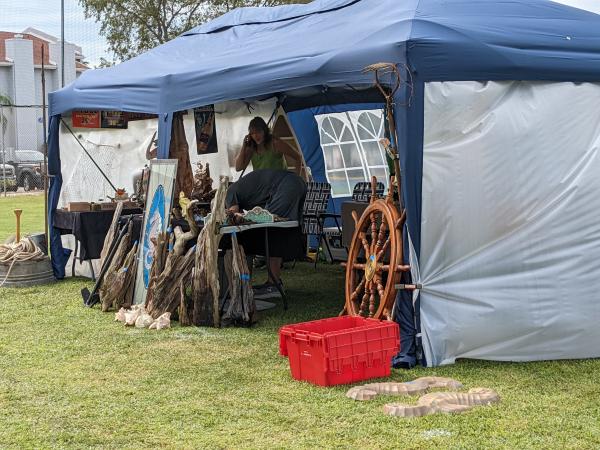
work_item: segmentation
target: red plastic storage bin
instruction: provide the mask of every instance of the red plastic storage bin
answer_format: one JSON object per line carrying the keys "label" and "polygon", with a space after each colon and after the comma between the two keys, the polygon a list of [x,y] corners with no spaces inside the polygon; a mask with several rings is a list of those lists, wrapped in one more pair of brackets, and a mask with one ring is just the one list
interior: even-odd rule
{"label": "red plastic storage bin", "polygon": [[389,376],[391,369],[391,358],[400,350],[399,327],[395,322],[383,321],[351,316],[338,317],[284,326],[280,330],[280,354],[288,357],[293,378],[324,386],[352,383],[373,378]]}

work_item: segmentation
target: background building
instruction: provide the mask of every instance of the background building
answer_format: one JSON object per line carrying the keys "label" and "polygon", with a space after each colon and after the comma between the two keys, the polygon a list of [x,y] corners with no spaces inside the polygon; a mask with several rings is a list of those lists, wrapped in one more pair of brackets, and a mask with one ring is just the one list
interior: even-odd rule
{"label": "background building", "polygon": [[[0,106],[0,151],[25,150],[41,150],[43,143],[42,102],[42,46],[44,50],[44,61],[46,85],[46,92],[51,92],[60,88],[62,64],[60,39],[31,27],[20,33],[0,31],[0,94],[9,98],[13,105],[12,107]],[[81,47],[65,41],[64,50],[64,85],[71,83],[84,71],[89,68],[85,62]]]}

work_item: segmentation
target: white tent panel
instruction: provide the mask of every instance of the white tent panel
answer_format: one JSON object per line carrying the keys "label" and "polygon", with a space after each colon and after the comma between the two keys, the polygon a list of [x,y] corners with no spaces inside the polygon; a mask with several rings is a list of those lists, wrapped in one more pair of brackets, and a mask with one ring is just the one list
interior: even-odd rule
{"label": "white tent panel", "polygon": [[[241,101],[232,101],[215,105],[216,128],[218,147],[218,153],[202,155],[197,154],[195,145],[196,141],[193,114],[191,110],[184,120],[187,140],[190,147],[190,158],[194,170],[198,161],[209,164],[214,188],[218,188],[219,176],[228,176],[231,181],[236,181],[242,173],[235,170],[235,158],[241,148],[244,137],[248,134],[248,126],[251,119],[257,116],[262,117],[267,123],[276,108],[276,98],[263,101],[249,103]],[[250,162],[247,172],[252,170]]]}
{"label": "white tent panel", "polygon": [[511,361],[596,357],[600,356],[600,116],[600,85],[588,83],[474,82],[427,82],[425,93],[420,272],[421,290],[421,320],[424,351],[430,365],[449,364],[459,357]]}
{"label": "white tent panel", "polygon": [[[130,121],[127,129],[95,129],[71,128],[82,144],[117,188],[125,188],[129,194],[134,194],[133,177],[134,173],[142,169],[148,162],[146,158],[146,149],[150,143],[158,125],[156,119]],[[108,200],[107,196],[114,197],[114,191],[76,140],[61,123],[60,140],[60,153],[63,184],[58,207],[66,206],[70,202]],[[70,119],[66,119],[67,123],[71,124]]]}

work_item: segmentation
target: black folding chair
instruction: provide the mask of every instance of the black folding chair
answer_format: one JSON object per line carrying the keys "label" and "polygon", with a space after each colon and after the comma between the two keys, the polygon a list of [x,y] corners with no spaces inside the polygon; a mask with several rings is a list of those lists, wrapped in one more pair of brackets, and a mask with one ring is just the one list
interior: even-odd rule
{"label": "black folding chair", "polygon": [[[333,255],[324,231],[324,223],[326,219],[334,219],[339,232],[341,235],[341,229],[339,219],[342,217],[338,214],[327,213],[327,208],[331,195],[331,186],[329,183],[309,182],[307,185],[307,191],[303,207],[302,226],[301,224],[303,235],[309,236],[314,235],[318,237],[319,245],[324,241],[331,260],[333,263]],[[318,255],[315,259],[315,268],[317,267]]]}
{"label": "black folding chair", "polygon": [[[358,202],[369,202],[371,195],[371,182],[358,182],[354,187],[352,195],[352,200]],[[376,187],[376,192],[379,198],[383,197],[385,189],[385,187],[383,183],[379,181]]]}

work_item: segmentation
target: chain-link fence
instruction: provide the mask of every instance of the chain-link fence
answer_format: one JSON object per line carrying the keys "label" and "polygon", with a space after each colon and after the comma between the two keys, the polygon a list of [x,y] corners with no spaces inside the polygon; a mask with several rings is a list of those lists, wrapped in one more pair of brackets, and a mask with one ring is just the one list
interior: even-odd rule
{"label": "chain-link fence", "polygon": [[0,105],[0,192],[6,196],[8,192],[25,191],[43,190],[44,146],[43,105]]}

